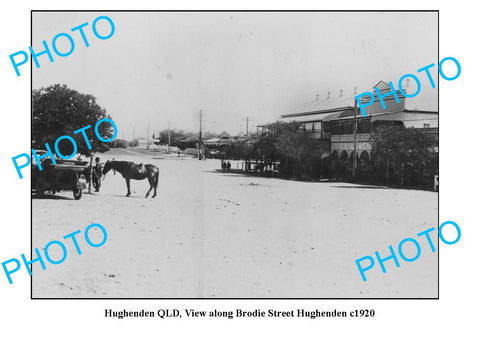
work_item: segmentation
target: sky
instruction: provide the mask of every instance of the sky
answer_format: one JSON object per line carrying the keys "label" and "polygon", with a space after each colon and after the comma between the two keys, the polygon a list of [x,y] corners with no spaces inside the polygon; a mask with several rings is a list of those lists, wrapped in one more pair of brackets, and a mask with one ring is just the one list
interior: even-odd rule
{"label": "sky", "polygon": [[[144,137],[168,127],[190,131],[199,131],[199,111],[203,113],[202,130],[218,133],[225,131],[232,134],[246,131],[246,117],[249,117],[249,130],[253,132],[255,125],[271,122],[312,100],[318,98],[337,97],[342,89],[344,96],[353,95],[355,86],[358,93],[371,90],[379,80],[391,81],[396,85],[400,77],[407,73],[417,74],[423,85],[418,96],[408,100],[409,107],[427,110],[438,110],[438,88],[432,89],[425,74],[418,74],[417,70],[432,63],[438,64],[438,14],[433,12],[34,12],[33,16],[32,48],[41,52],[43,39],[51,47],[53,37],[59,33],[69,32],[76,43],[73,53],[67,57],[54,56],[55,61],[51,63],[46,55],[39,56],[40,68],[33,66],[32,77],[33,90],[56,84],[63,84],[82,93],[93,95],[117,124],[120,138]],[[114,20],[115,34],[107,40],[97,39],[92,31],[93,20],[103,14]],[[86,47],[78,32],[70,32],[71,28],[89,22],[84,30],[90,46]],[[109,33],[109,24],[101,20],[96,27],[102,36]],[[65,39],[58,39],[57,48],[62,51],[70,49]],[[437,66],[432,69],[434,81],[438,85]]]}

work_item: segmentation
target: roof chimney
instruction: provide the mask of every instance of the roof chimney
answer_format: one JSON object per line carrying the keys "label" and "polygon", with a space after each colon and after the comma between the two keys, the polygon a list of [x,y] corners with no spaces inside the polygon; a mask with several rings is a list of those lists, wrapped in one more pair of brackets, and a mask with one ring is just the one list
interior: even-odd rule
{"label": "roof chimney", "polygon": [[411,80],[407,78],[406,80],[406,84],[405,85],[404,90],[407,90],[409,87],[409,80]]}

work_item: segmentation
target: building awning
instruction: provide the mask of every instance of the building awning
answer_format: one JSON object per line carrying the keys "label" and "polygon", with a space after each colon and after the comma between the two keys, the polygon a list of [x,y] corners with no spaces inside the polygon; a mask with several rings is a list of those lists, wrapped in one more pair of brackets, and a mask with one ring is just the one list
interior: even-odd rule
{"label": "building awning", "polygon": [[372,122],[381,120],[386,121],[406,121],[412,119],[408,117],[419,115],[421,115],[425,118],[418,118],[417,120],[437,119],[438,119],[438,112],[430,111],[417,111],[405,110],[400,112],[394,112],[380,113],[371,115]]}
{"label": "building awning", "polygon": [[206,140],[203,142],[208,143],[217,143],[221,140],[218,138],[213,138],[211,139]]}
{"label": "building awning", "polygon": [[282,118],[281,120],[285,122],[302,122],[300,123],[316,122],[324,120],[324,119],[333,114],[330,112],[326,113],[321,113],[303,116],[295,116]]}
{"label": "building awning", "polygon": [[[323,119],[324,122],[329,121],[345,119],[349,119],[354,118],[354,116],[353,109],[349,110],[347,110],[333,114],[330,115]],[[357,118],[363,118],[363,117],[359,110],[357,112]]]}

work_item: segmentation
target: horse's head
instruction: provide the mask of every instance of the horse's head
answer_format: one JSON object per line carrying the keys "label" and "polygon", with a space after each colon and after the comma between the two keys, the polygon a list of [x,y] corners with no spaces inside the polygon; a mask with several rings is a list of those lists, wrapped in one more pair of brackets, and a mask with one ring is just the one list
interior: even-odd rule
{"label": "horse's head", "polygon": [[113,162],[107,160],[105,164],[104,165],[102,172],[103,176],[104,175],[109,171],[111,170],[113,166]]}

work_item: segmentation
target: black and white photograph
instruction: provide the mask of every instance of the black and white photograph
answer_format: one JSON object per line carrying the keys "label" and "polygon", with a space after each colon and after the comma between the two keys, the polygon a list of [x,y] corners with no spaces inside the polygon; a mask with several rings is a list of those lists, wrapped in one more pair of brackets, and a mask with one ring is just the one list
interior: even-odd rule
{"label": "black and white photograph", "polygon": [[480,23],[474,4],[434,1],[368,2],[262,1],[175,0],[126,2],[99,0],[77,3],[54,0],[26,1],[0,4],[2,129],[0,135],[2,226],[0,230],[0,316],[3,339],[163,338],[186,339],[386,339],[470,339],[476,332],[478,296],[477,243],[480,238],[476,194],[480,189],[476,175],[480,162],[475,151],[480,116],[475,113],[479,74],[476,38]]}
{"label": "black and white photograph", "polygon": [[[32,254],[36,248],[55,262],[67,254],[63,263],[42,269],[39,263],[33,264],[32,298],[204,298],[208,299],[359,298],[438,298],[438,251],[437,237],[417,234],[439,225],[438,196],[439,184],[438,11],[261,11],[148,11],[132,12],[32,11],[32,49],[44,52],[43,39],[49,50],[32,61],[32,147],[37,153],[32,159]],[[53,240],[61,240],[66,249],[56,244],[41,248]]]}

